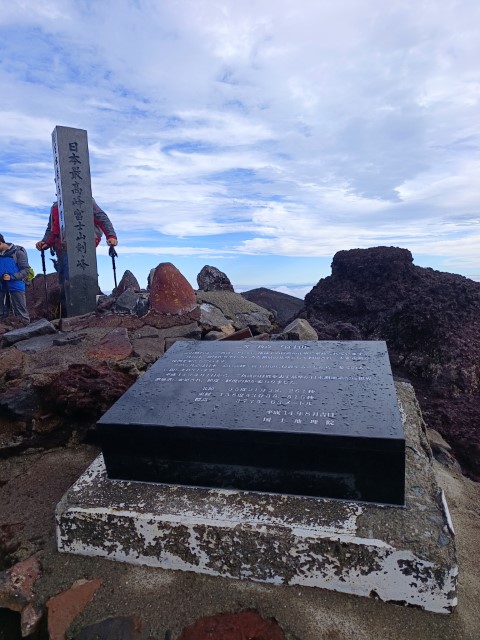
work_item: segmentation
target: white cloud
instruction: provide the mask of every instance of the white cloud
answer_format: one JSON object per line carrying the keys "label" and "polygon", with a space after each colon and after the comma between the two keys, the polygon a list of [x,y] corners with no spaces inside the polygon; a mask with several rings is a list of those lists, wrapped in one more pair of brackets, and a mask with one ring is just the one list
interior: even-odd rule
{"label": "white cloud", "polygon": [[385,244],[400,246],[463,270],[480,269],[478,246],[480,143],[479,103],[480,99],[480,3],[468,0],[417,3],[412,0],[341,0],[333,4],[308,0],[298,4],[285,0],[233,1],[181,0],[172,4],[149,0],[106,0],[99,2],[64,0],[0,2],[0,34],[4,61],[0,67],[1,112],[0,117],[0,217],[14,213],[25,244],[31,246],[44,226],[54,192],[50,135],[56,124],[88,129],[94,195],[112,217],[124,245],[136,255],[165,252],[166,238],[189,238],[190,249],[172,240],[171,255],[218,256],[332,256],[336,250]]}

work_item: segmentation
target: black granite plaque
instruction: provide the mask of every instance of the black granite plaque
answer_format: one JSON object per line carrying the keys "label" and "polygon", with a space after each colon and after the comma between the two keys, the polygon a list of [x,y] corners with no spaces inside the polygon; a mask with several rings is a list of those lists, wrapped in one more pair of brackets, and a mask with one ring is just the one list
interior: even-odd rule
{"label": "black granite plaque", "polygon": [[104,414],[97,425],[109,478],[317,496],[404,505],[405,440],[385,342],[282,341],[268,342],[247,341],[237,342],[178,341]]}

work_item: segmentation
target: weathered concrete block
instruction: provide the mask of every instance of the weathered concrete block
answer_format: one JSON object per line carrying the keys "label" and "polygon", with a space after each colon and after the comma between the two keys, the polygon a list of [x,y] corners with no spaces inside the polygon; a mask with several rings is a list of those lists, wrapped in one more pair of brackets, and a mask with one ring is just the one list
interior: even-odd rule
{"label": "weathered concrete block", "polygon": [[436,484],[423,422],[412,387],[404,383],[397,383],[397,393],[407,441],[406,508],[337,500],[242,491],[160,485],[108,480],[102,457],[98,458],[63,498],[57,508],[57,538],[60,551],[108,558],[131,563],[269,583],[319,587],[418,607],[438,613],[450,613],[456,605],[456,587],[457,569],[453,529],[444,498]]}

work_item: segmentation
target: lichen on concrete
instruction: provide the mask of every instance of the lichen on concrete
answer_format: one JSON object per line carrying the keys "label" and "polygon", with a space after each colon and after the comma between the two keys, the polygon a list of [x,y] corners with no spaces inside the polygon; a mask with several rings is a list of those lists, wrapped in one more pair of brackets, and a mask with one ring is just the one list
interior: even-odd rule
{"label": "lichen on concrete", "polygon": [[440,613],[448,613],[455,607],[457,570],[454,538],[433,471],[431,454],[425,434],[424,424],[411,385],[397,382],[397,394],[403,418],[407,445],[405,508],[335,500],[228,490],[159,485],[108,480],[101,455],[65,496],[57,508],[57,532],[59,549],[66,552],[101,556],[126,562],[276,584],[291,584],[323,588],[404,603]]}

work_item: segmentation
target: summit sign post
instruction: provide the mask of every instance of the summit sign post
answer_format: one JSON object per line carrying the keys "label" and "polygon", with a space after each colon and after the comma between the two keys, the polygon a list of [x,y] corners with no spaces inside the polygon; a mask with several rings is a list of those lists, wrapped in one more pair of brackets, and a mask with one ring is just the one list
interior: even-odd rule
{"label": "summit sign post", "polygon": [[62,249],[58,259],[63,261],[64,280],[62,284],[65,306],[64,313],[68,316],[80,315],[94,311],[96,307],[96,296],[98,292],[98,280],[95,245],[91,182],[87,134],[86,130],[57,126],[52,133],[52,141]]}

